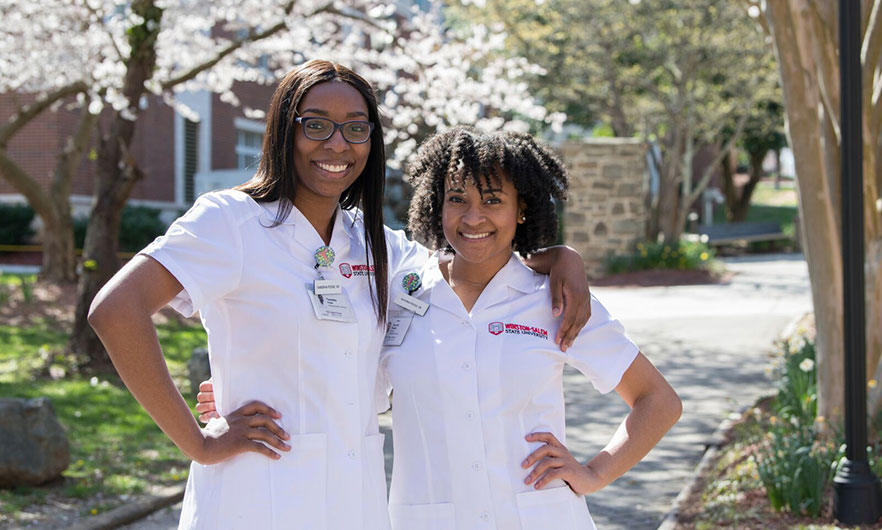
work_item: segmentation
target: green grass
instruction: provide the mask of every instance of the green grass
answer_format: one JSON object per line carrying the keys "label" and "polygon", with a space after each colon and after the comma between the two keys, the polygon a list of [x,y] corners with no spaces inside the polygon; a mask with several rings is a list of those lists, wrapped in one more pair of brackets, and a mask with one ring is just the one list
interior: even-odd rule
{"label": "green grass", "polygon": [[28,302],[33,302],[33,287],[37,279],[36,275],[30,274],[10,274],[4,273],[0,269],[0,307],[7,303],[14,291],[21,291],[23,299]]}
{"label": "green grass", "polygon": [[[147,415],[115,375],[102,377],[69,376],[55,380],[48,377],[34,378],[34,368],[43,365],[49,352],[63,351],[68,336],[47,321],[23,329],[0,324],[0,397],[49,397],[71,445],[71,465],[64,473],[64,484],[37,488],[0,489],[0,514],[13,514],[27,506],[44,502],[48,491],[67,497],[89,499],[87,513],[99,513],[119,503],[118,496],[141,493],[151,484],[176,482],[186,478],[188,461]],[[174,322],[158,326],[158,333],[170,371],[178,386],[186,391],[186,363],[192,348],[206,344],[206,335],[201,326]]]}

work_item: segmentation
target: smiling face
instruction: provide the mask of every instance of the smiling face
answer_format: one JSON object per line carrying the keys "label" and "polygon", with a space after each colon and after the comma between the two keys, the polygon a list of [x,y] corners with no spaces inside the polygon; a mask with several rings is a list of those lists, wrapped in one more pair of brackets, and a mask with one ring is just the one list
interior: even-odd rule
{"label": "smiling face", "polygon": [[459,258],[473,264],[484,264],[498,268],[504,265],[509,259],[512,249],[512,244],[518,224],[522,223],[523,202],[519,200],[516,188],[506,174],[499,178],[491,180],[491,186],[486,186],[480,191],[469,178],[459,179],[446,179],[441,219],[444,236]]}
{"label": "smiling face", "polygon": [[[323,141],[312,140],[306,137],[300,124],[296,124],[297,129],[294,135],[294,167],[296,174],[295,205],[314,204],[318,201],[336,204],[344,191],[361,175],[370,154],[371,140],[361,144],[350,144],[344,139],[340,130],[335,131],[331,137]],[[367,103],[357,89],[345,82],[331,81],[315,85],[301,98],[297,111],[298,116],[327,118],[338,123],[354,120],[369,120]]]}

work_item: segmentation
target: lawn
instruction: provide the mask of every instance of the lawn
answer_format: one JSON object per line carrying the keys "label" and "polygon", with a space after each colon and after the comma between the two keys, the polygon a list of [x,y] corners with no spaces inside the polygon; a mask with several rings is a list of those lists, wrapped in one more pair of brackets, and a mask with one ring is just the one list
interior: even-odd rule
{"label": "lawn", "polygon": [[[782,183],[781,189],[775,189],[772,182],[762,180],[757,186],[751,199],[751,203],[748,210],[746,221],[751,222],[776,222],[780,224],[784,233],[791,239],[795,237],[796,231],[795,223],[798,216],[797,201],[797,194],[792,182]],[[726,223],[725,212],[723,206],[718,206],[714,211],[714,224]]]}
{"label": "lawn", "polygon": [[[47,518],[52,506],[68,506],[73,517],[99,513],[122,503],[132,496],[149,490],[151,485],[173,483],[186,479],[188,461],[158,428],[120,382],[116,375],[86,376],[76,374],[70,362],[62,355],[70,322],[38,315],[10,325],[16,314],[28,314],[33,305],[47,302],[39,284],[34,284],[30,302],[22,289],[22,276],[0,275],[0,289],[5,289],[0,324],[0,397],[49,397],[68,436],[71,450],[71,463],[62,480],[46,486],[32,488],[0,489],[0,526],[13,521],[38,523]],[[158,333],[171,374],[191,401],[186,375],[186,362],[192,349],[206,344],[206,334],[198,323],[168,318],[158,325]]]}

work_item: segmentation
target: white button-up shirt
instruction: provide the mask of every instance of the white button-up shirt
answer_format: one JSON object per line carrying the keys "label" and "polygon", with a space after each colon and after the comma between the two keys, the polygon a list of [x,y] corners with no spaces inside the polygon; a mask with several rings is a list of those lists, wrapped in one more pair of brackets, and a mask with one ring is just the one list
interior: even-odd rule
{"label": "white button-up shirt", "polygon": [[[414,317],[401,346],[386,346],[381,357],[380,379],[393,388],[393,421],[394,459],[390,504],[393,529],[402,530],[439,529],[489,529],[522,530],[595,528],[583,498],[575,495],[561,480],[537,491],[522,482],[530,470],[521,469],[521,461],[542,444],[526,442],[525,434],[546,430],[566,444],[562,376],[565,363],[584,373],[598,391],[606,393],[615,388],[639,350],[626,336],[622,327],[593,296],[591,319],[565,354],[553,341],[560,322],[552,316],[548,278],[532,272],[513,254],[508,263],[494,276],[469,313],[440,273],[438,256],[432,257],[422,271],[423,287],[413,295],[431,305],[424,317]],[[402,287],[393,280],[393,294]]]}
{"label": "white button-up shirt", "polygon": [[[386,502],[383,445],[374,407],[377,364],[383,336],[369,291],[374,273],[367,263],[361,214],[337,209],[330,245],[337,255],[332,267],[323,271],[324,278],[341,280],[358,321],[350,323],[316,319],[306,288],[318,277],[313,253],[325,243],[304,216],[295,207],[282,225],[269,228],[276,214],[277,203],[258,203],[240,191],[225,191],[203,195],[166,233],[143,251],[161,263],[184,287],[170,305],[187,316],[198,310],[206,330],[217,410],[222,416],[253,400],[263,401],[282,413],[280,424],[291,435],[289,452],[282,452],[278,461],[256,453],[244,453],[214,466],[192,463],[179,528],[222,529],[387,529],[389,524]],[[386,229],[390,278],[403,267],[422,266],[429,254],[398,232]]]}

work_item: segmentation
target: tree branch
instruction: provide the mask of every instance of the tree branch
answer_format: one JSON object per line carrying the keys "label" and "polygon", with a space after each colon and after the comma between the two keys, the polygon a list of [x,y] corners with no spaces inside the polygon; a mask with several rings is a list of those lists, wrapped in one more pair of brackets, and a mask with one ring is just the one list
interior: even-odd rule
{"label": "tree branch", "polygon": [[118,60],[122,63],[126,63],[126,58],[119,48],[113,35],[107,28],[103,21],[105,17],[97,12],[97,10],[92,7],[88,1],[82,3],[85,4],[86,8],[94,18],[94,23],[99,24],[107,35],[108,38],[117,56]]}
{"label": "tree branch", "polygon": [[[169,90],[178,85],[193,79],[199,74],[213,67],[223,59],[235,51],[241,48],[244,44],[258,41],[268,37],[286,28],[287,25],[284,19],[265,31],[258,31],[253,27],[245,37],[231,41],[229,45],[218,53],[215,57],[195,67],[175,78],[170,79],[162,83],[161,87],[164,91]],[[292,11],[295,1],[290,1],[285,7],[284,12],[286,16]],[[320,13],[327,8],[321,8],[312,14]]]}
{"label": "tree branch", "polygon": [[7,123],[0,128],[0,149],[4,149],[12,136],[33,119],[56,102],[64,98],[78,93],[87,91],[88,87],[84,81],[77,81],[76,82],[58,89],[54,92],[38,97],[36,101],[30,104],[22,106],[17,113],[12,116]]}
{"label": "tree branch", "polygon": [[76,132],[69,138],[61,155],[58,159],[55,174],[51,186],[52,194],[58,199],[68,201],[74,172],[79,165],[83,155],[91,139],[95,124],[98,119],[98,114],[93,114],[85,107]]}
{"label": "tree branch", "polygon": [[25,197],[30,205],[38,215],[45,218],[51,216],[52,209],[50,197],[33,178],[29,175],[13,160],[9,156],[5,149],[0,148],[0,175]]}
{"label": "tree branch", "polygon": [[713,175],[713,171],[719,166],[722,160],[726,155],[732,149],[739,138],[749,115],[748,109],[744,108],[737,124],[735,131],[711,162],[706,166],[698,183],[693,190],[687,197],[683,204],[686,207],[691,206],[708,185]]}

